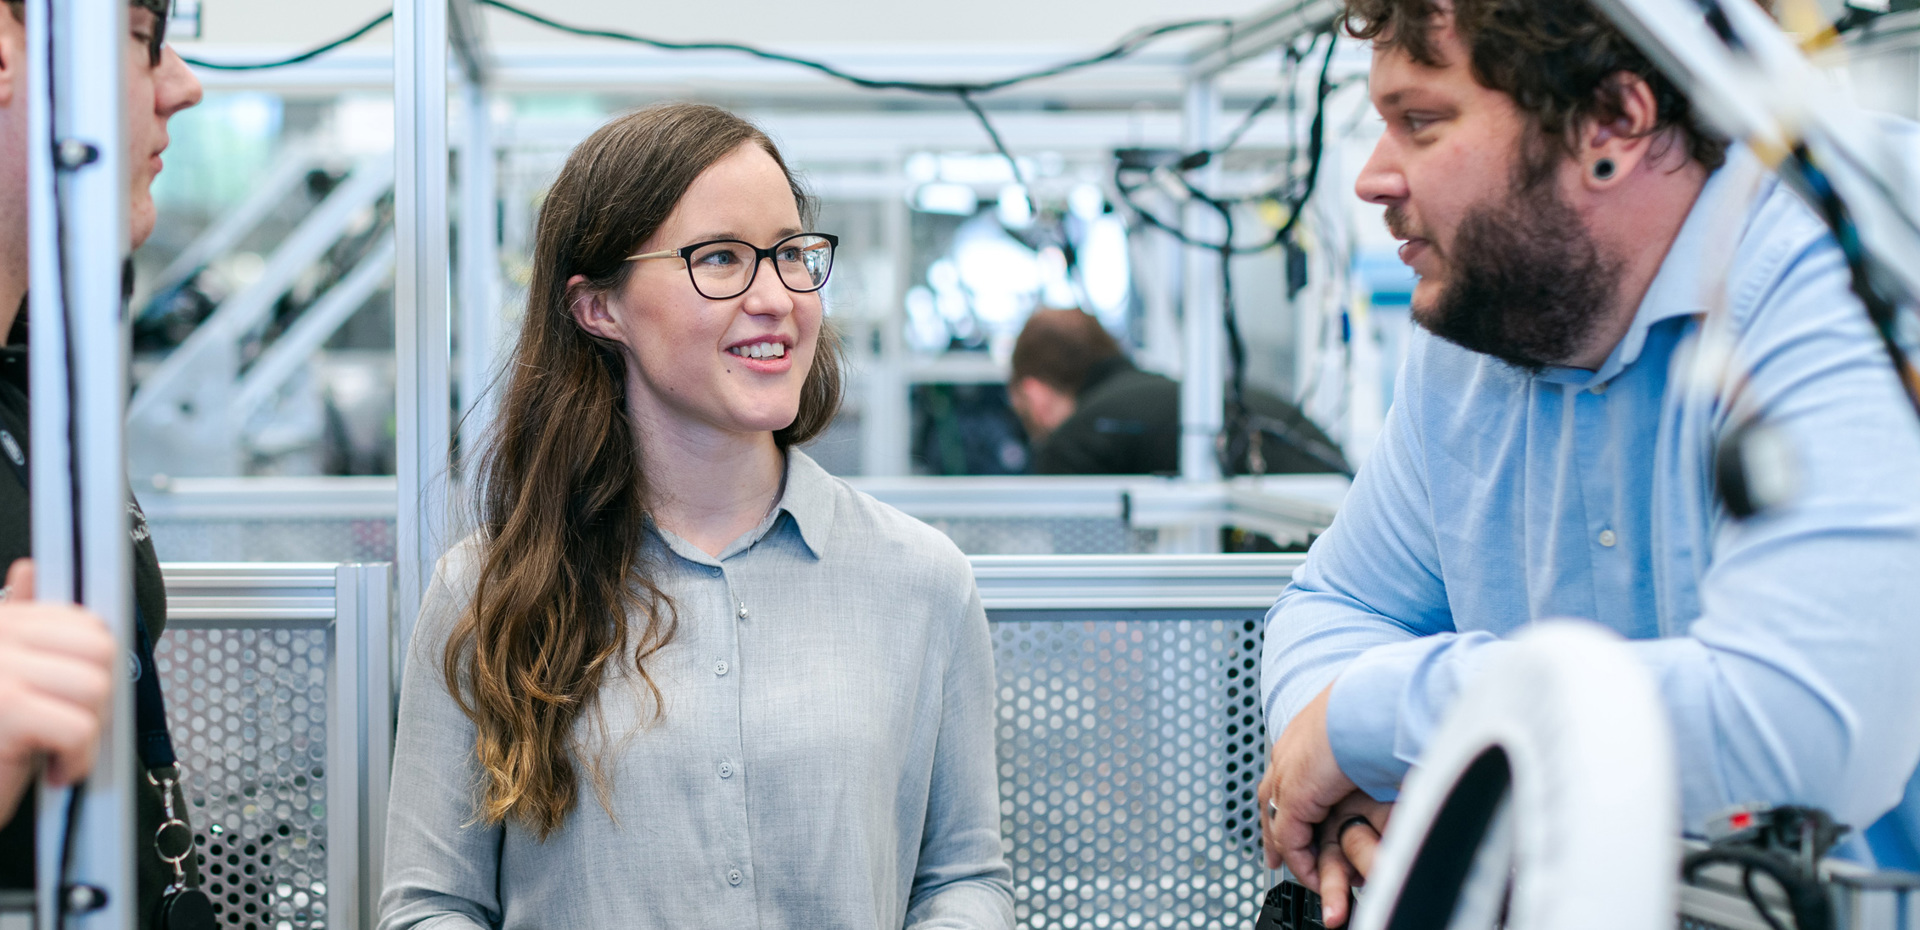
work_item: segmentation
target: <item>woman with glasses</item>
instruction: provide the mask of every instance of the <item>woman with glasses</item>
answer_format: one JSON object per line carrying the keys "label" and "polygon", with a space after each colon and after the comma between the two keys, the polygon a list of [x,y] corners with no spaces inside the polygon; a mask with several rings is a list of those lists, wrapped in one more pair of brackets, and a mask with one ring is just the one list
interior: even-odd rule
{"label": "woman with glasses", "polygon": [[441,559],[409,647],[395,752],[381,927],[1012,927],[1010,874],[1001,852],[992,720],[993,664],[985,619],[967,562],[944,536],[830,477],[796,447],[825,429],[841,400],[841,359],[818,294],[831,272],[836,238],[811,230],[811,204],[769,139],[749,123],[712,106],[672,105],[641,110],[605,125],[573,151],[540,210],[527,312],[489,444],[475,472],[478,530]]}

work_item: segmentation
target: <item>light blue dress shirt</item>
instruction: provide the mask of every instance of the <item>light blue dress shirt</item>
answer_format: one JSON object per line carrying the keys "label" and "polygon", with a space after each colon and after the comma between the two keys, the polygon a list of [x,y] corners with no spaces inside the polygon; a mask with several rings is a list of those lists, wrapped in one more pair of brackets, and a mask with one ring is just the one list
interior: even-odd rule
{"label": "light blue dress shirt", "polygon": [[[1413,338],[1383,435],[1338,515],[1268,616],[1262,687],[1269,731],[1274,734],[1331,681],[1328,733],[1340,767],[1373,797],[1390,800],[1457,693],[1506,636],[1539,619],[1592,619],[1630,638],[1663,692],[1674,730],[1686,828],[1695,833],[1713,812],[1744,801],[1816,804],[1865,833],[1874,859],[1887,866],[1920,867],[1920,524],[1920,429],[1856,297],[1837,246],[1816,217],[1739,147],[1698,198],[1623,339],[1599,370],[1550,369],[1536,376],[1421,332]],[[1784,506],[1742,523],[1717,504],[1712,485],[1713,444],[1750,408],[1784,433],[1797,458],[1798,493]],[[1718,303],[1728,315],[1732,362],[1720,366],[1701,348],[1702,313]],[[1712,387],[1740,385],[1734,401]]]}

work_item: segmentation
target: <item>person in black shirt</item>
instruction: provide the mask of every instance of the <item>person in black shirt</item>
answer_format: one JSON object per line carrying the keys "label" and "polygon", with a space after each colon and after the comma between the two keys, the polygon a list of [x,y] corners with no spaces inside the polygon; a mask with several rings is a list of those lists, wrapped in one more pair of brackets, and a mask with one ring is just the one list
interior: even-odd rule
{"label": "person in black shirt", "polygon": [[[1180,427],[1180,383],[1135,367],[1096,319],[1077,309],[1040,309],[1031,316],[1015,342],[1007,393],[1033,444],[1034,472],[1041,474],[1171,474],[1178,470]],[[1268,474],[1348,471],[1338,447],[1294,405],[1264,392],[1249,390],[1245,398],[1248,411],[1263,437],[1261,472]],[[1230,430],[1229,456],[1236,474],[1251,473],[1246,430]]]}
{"label": "person in black shirt", "polygon": [[[99,618],[73,605],[33,602],[30,561],[31,529],[27,478],[29,422],[25,297],[29,285],[26,144],[28,130],[24,11],[18,0],[5,0],[7,11],[0,14],[0,332],[8,335],[0,351],[0,464],[0,565],[7,567],[8,587],[0,604],[0,825],[0,889],[32,888],[35,875],[33,779],[43,771],[55,783],[71,782],[87,775],[102,728],[112,679],[124,677],[125,665]],[[131,0],[124,77],[127,89],[130,242],[136,247],[147,239],[156,224],[151,185],[160,168],[170,117],[200,100],[200,85],[178,56],[163,45],[169,0]],[[142,927],[149,925],[162,890],[172,881],[172,869],[161,862],[151,840],[161,821],[162,798],[141,770],[134,777],[137,817],[135,834],[140,903],[134,908]],[[166,605],[158,561],[139,508],[130,501],[135,603],[151,635],[157,638],[165,627]],[[185,801],[176,794],[176,810],[185,814]]]}

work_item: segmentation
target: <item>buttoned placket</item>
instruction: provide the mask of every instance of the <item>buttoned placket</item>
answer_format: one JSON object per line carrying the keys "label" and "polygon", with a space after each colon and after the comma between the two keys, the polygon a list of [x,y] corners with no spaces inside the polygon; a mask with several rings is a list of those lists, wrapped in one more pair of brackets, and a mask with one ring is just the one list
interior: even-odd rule
{"label": "buttoned placket", "polygon": [[1616,401],[1609,393],[1611,381],[1599,381],[1584,389],[1568,392],[1568,402],[1574,407],[1575,453],[1584,506],[1581,513],[1590,561],[1593,612],[1591,619],[1607,624],[1606,605],[1621,603],[1629,593],[1621,589],[1630,582],[1630,570],[1614,520],[1620,506],[1617,477],[1620,466],[1618,444],[1613,441],[1610,405]]}
{"label": "buttoned placket", "polygon": [[737,562],[715,566],[710,573],[715,583],[707,615],[721,621],[713,626],[713,654],[706,658],[719,698],[710,776],[715,797],[720,798],[728,825],[722,878],[728,891],[742,896],[737,906],[752,908],[757,897],[752,892],[751,841],[747,810],[742,734],[744,727],[743,672],[740,662],[739,624],[746,619],[744,604],[737,595],[736,574],[741,570]]}

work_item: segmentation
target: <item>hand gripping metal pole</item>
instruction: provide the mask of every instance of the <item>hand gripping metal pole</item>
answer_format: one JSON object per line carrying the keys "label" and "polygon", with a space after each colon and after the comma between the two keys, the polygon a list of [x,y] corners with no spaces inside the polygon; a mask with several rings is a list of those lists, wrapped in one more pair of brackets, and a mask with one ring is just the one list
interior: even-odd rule
{"label": "hand gripping metal pole", "polygon": [[[32,0],[28,3],[31,351],[33,418],[32,502],[38,598],[76,599],[104,618],[125,652],[130,650],[133,626],[124,426],[128,348],[121,297],[122,265],[130,248],[122,64],[129,38],[126,0]],[[116,687],[109,725],[79,806],[70,808],[67,791],[41,790],[37,826],[40,926],[126,930],[135,925],[133,687]],[[68,811],[78,812],[69,830]]]}

